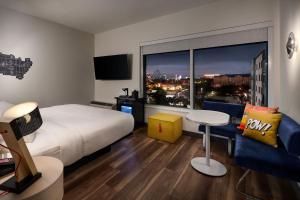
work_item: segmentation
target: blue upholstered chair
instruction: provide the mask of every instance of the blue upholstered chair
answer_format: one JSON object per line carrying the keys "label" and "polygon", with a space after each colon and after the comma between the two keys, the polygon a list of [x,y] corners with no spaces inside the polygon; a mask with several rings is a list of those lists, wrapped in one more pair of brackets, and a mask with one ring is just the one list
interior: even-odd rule
{"label": "blue upholstered chair", "polygon": [[[219,102],[208,101],[204,101],[202,105],[202,109],[206,110],[210,110],[222,112],[226,113],[230,115],[231,121],[228,125],[211,127],[211,134],[217,136],[228,139],[228,152],[230,156],[232,154],[233,144],[233,139],[234,141],[236,133],[241,133],[240,129],[235,128],[238,126],[237,121],[240,121],[237,119],[241,119],[243,115],[245,106],[240,104],[236,104]],[[205,135],[205,128],[204,124],[199,126],[199,131],[204,132]],[[203,147],[205,147],[205,143],[203,141]]]}
{"label": "blue upholstered chair", "polygon": [[237,191],[249,198],[254,199],[260,199],[252,195],[239,191],[239,186],[244,179],[250,172],[250,170],[254,170],[259,172],[266,173],[272,175],[289,179],[300,183],[300,125],[288,116],[283,113],[278,132],[278,139],[279,145],[277,149],[273,147],[243,136],[237,133],[236,136],[234,157],[237,164],[248,169],[246,171],[239,180],[236,186]]}

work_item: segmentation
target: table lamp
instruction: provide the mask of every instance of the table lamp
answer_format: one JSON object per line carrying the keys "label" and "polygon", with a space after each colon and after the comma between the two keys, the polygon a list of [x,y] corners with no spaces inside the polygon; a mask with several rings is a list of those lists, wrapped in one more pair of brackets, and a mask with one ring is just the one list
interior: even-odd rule
{"label": "table lamp", "polygon": [[7,110],[0,119],[0,131],[7,146],[12,156],[15,163],[15,175],[2,184],[0,185],[0,189],[6,191],[16,193],[20,193],[28,187],[34,182],[41,177],[41,173],[38,172],[33,160],[25,143],[23,137],[32,133],[38,129],[42,124],[42,119],[39,111],[38,104],[34,102],[27,102],[12,107]]}

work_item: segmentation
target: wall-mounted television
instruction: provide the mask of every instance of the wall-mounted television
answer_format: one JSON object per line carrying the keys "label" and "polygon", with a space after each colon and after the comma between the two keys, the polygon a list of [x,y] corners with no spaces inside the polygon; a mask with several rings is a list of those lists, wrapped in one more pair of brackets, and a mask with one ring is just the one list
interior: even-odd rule
{"label": "wall-mounted television", "polygon": [[115,55],[98,57],[94,57],[94,61],[95,75],[96,80],[129,80],[133,77],[132,76],[131,55],[127,54],[123,54],[119,55]]}

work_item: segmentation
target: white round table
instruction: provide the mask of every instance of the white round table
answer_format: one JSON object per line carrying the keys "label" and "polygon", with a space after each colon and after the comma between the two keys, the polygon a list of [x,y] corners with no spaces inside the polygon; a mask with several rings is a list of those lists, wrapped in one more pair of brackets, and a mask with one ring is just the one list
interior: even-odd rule
{"label": "white round table", "polygon": [[206,129],[205,143],[206,145],[206,157],[196,157],[191,160],[191,164],[193,168],[202,173],[207,175],[214,176],[221,176],[225,175],[227,171],[225,166],[221,163],[217,161],[210,158],[210,126],[220,126],[227,125],[229,122],[230,117],[228,114],[220,112],[208,110],[192,110],[185,118],[196,123],[205,125]]}
{"label": "white round table", "polygon": [[[62,200],[64,192],[63,181],[63,171],[64,167],[62,162],[56,158],[43,156],[39,156],[37,157],[33,157],[34,162],[38,170],[38,171],[42,173],[42,177],[40,178],[20,194],[9,193],[6,195],[0,198],[4,200],[58,200]],[[0,184],[5,181],[12,176],[8,176],[0,180]]]}

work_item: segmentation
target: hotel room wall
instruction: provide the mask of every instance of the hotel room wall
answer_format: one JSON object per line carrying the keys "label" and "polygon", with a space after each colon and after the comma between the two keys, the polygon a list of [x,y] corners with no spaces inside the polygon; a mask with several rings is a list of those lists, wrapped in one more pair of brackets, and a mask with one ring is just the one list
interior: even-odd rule
{"label": "hotel room wall", "polygon": [[54,23],[0,7],[0,52],[7,54],[12,54],[23,59],[28,57],[32,60],[33,64],[29,71],[25,75],[24,80],[19,80],[12,76],[5,76],[0,73],[0,100],[4,100],[16,103],[26,101],[37,101],[42,106],[47,106],[70,103],[78,103],[87,104],[94,96],[94,80],[92,59],[94,54],[94,35],[79,31]]}
{"label": "hotel room wall", "polygon": [[[280,43],[281,57],[280,73],[282,82],[281,87],[282,94],[281,96],[282,100],[280,108],[284,112],[296,120],[300,123],[300,47],[300,0],[280,0]],[[285,46],[290,32],[294,32],[298,48],[294,55],[291,59],[288,58]]]}
{"label": "hotel room wall", "polygon": [[[95,56],[99,56],[115,54],[128,53],[133,54],[133,76],[132,80],[122,81],[107,81],[95,80],[95,100],[106,102],[115,102],[114,97],[122,93],[121,88],[126,87],[130,88],[130,90],[139,89],[140,83],[140,68],[139,45],[142,42],[167,38],[196,33],[240,26],[267,21],[273,21],[274,17],[274,0],[246,0],[242,1],[236,0],[227,0],[223,1],[218,1],[202,6],[176,13],[134,24],[98,34],[95,37]],[[177,111],[172,109],[159,107],[160,108],[150,107],[146,107],[146,117],[150,114],[158,111],[173,112],[184,115],[187,110],[181,109]],[[184,129],[190,131],[196,131],[196,126],[188,122],[184,122]],[[274,88],[277,88],[274,82]],[[274,102],[276,105],[278,102]]]}

